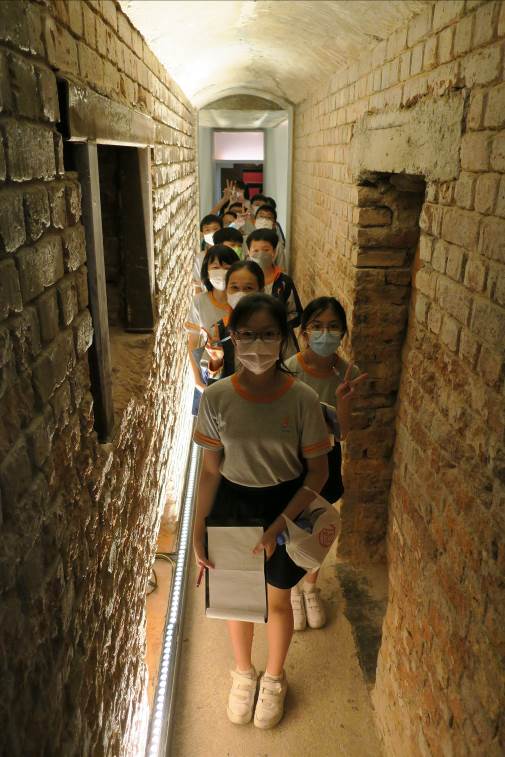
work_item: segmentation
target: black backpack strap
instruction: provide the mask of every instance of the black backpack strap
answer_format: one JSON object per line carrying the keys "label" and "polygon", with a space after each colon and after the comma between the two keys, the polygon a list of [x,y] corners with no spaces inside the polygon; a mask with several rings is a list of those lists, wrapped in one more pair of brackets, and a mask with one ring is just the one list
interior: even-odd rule
{"label": "black backpack strap", "polygon": [[292,293],[294,300],[297,314],[289,323],[291,329],[298,327],[300,324],[303,308],[293,281],[290,276],[282,273],[274,282],[272,288],[272,295],[277,297],[286,304]]}
{"label": "black backpack strap", "polygon": [[[223,371],[222,378],[232,375],[235,371],[235,358],[233,342],[228,338],[222,345],[224,354],[223,359]],[[227,325],[226,327],[222,319],[217,323],[219,338],[219,340],[223,340],[229,336],[229,331]]]}
{"label": "black backpack strap", "polygon": [[223,319],[222,319],[217,322],[217,324],[219,340],[223,340],[227,335],[227,329],[224,323]]}
{"label": "black backpack strap", "polygon": [[293,290],[293,283],[290,277],[286,277],[282,272],[273,283],[272,288],[272,296],[276,297],[280,299],[286,304]]}

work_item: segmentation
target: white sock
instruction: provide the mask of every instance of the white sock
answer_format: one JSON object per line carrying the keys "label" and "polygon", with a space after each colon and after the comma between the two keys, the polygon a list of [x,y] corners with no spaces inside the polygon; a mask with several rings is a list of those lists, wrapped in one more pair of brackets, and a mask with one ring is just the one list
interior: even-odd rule
{"label": "white sock", "polygon": [[303,588],[304,593],[309,593],[314,592],[317,588],[315,583],[304,581]]}
{"label": "white sock", "polygon": [[265,671],[265,675],[268,679],[273,681],[280,682],[283,680],[284,675],[283,671],[280,675],[273,675]]}
{"label": "white sock", "polygon": [[241,675],[243,675],[248,676],[252,678],[255,676],[255,671],[254,667],[251,666],[249,669],[245,670],[246,671],[240,670],[237,666],[236,671]]}

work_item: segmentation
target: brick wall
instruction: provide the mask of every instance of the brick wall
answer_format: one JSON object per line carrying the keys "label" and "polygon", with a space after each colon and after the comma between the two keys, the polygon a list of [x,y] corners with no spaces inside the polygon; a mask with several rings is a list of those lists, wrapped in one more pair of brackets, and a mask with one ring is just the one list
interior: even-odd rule
{"label": "brick wall", "polygon": [[[381,558],[380,538],[388,520],[389,603],[384,625],[374,698],[379,725],[389,755],[499,755],[505,750],[502,666],[505,551],[503,547],[504,466],[505,204],[505,86],[503,82],[505,3],[456,0],[432,4],[362,59],[326,82],[295,111],[293,239],[294,277],[306,302],[314,294],[335,293],[347,308],[351,329],[349,350],[363,369],[372,368],[373,382],[361,395],[346,451],[346,480],[352,496],[344,501],[342,552],[355,560]],[[363,257],[362,197],[376,185],[377,170],[401,190],[402,173],[415,174],[426,181],[418,247],[397,264],[396,285],[412,288],[398,305],[409,312],[400,365],[386,352],[377,354],[377,337],[382,347],[392,312],[387,299],[392,256]],[[376,380],[388,385],[394,402],[385,402]],[[377,323],[376,334],[363,328],[363,318]],[[366,308],[371,286],[376,309]],[[367,497],[354,496],[363,482]],[[379,444],[381,424],[386,445]],[[451,133],[443,149],[439,140]]]}
{"label": "brick wall", "polygon": [[[144,593],[161,511],[160,491],[174,491],[178,464],[169,453],[175,446],[183,459],[187,419],[181,418],[187,358],[178,334],[187,303],[190,261],[196,245],[196,207],[194,113],[186,99],[114,2],[31,1],[0,2],[0,633],[0,739],[6,754],[131,755],[145,728],[142,706],[145,690],[144,641]],[[110,445],[98,445],[94,431],[87,353],[93,334],[87,297],[86,260],[79,176],[65,171],[61,138],[56,127],[59,116],[55,72],[73,77],[101,94],[153,116],[156,124],[156,145],[153,151],[153,211],[154,215],[157,328],[147,353],[143,353],[143,383],[133,388]]]}

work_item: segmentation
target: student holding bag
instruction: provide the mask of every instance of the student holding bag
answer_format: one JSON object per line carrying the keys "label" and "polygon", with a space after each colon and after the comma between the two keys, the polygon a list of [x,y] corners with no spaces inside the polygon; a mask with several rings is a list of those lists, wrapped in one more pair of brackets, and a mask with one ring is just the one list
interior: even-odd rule
{"label": "student holding bag", "polygon": [[[229,328],[241,368],[238,372],[209,386],[203,395],[194,436],[194,441],[205,449],[198,488],[194,535],[194,550],[198,565],[213,570],[205,552],[205,523],[226,521],[237,526],[261,522],[266,530],[254,551],[266,553],[266,577],[268,589],[268,655],[265,672],[260,681],[253,723],[260,728],[272,728],[282,719],[287,686],[284,665],[293,633],[293,616],[290,599],[290,589],[299,582],[305,571],[291,560],[284,545],[277,545],[276,538],[287,526],[282,514],[293,520],[310,504],[324,485],[328,475],[327,454],[330,449],[329,437],[316,393],[302,382],[295,380],[284,368],[283,357],[289,333],[285,307],[279,300],[263,293],[245,295],[237,304],[230,317]],[[236,664],[227,709],[229,720],[240,725],[249,722],[253,714],[257,677],[251,658],[254,627],[252,623],[241,621],[227,621]]]}
{"label": "student holding bag", "polygon": [[[332,442],[332,448],[328,455],[329,477],[320,494],[331,503],[336,502],[342,495],[344,490],[341,475],[341,456],[340,441],[344,440],[349,430],[351,406],[355,389],[367,378],[367,374],[361,374],[356,366],[351,366],[337,352],[347,331],[346,315],[342,305],[333,297],[319,297],[309,303],[302,313],[300,333],[306,348],[287,360],[286,365],[295,376],[316,391],[326,415]],[[304,630],[307,624],[312,628],[321,628],[326,623],[326,616],[316,583],[319,571],[306,575],[301,592],[299,585],[293,589],[291,600],[293,609],[295,630]]]}

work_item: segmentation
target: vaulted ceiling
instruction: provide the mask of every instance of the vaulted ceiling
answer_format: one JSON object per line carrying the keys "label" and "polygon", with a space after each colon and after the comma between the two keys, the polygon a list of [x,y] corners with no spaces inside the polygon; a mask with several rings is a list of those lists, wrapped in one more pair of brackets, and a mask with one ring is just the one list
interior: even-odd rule
{"label": "vaulted ceiling", "polygon": [[218,98],[240,92],[272,98],[278,102],[300,102],[319,81],[347,64],[403,24],[432,0],[121,0],[121,6],[135,26],[143,35],[153,51],[196,106],[201,107]]}

